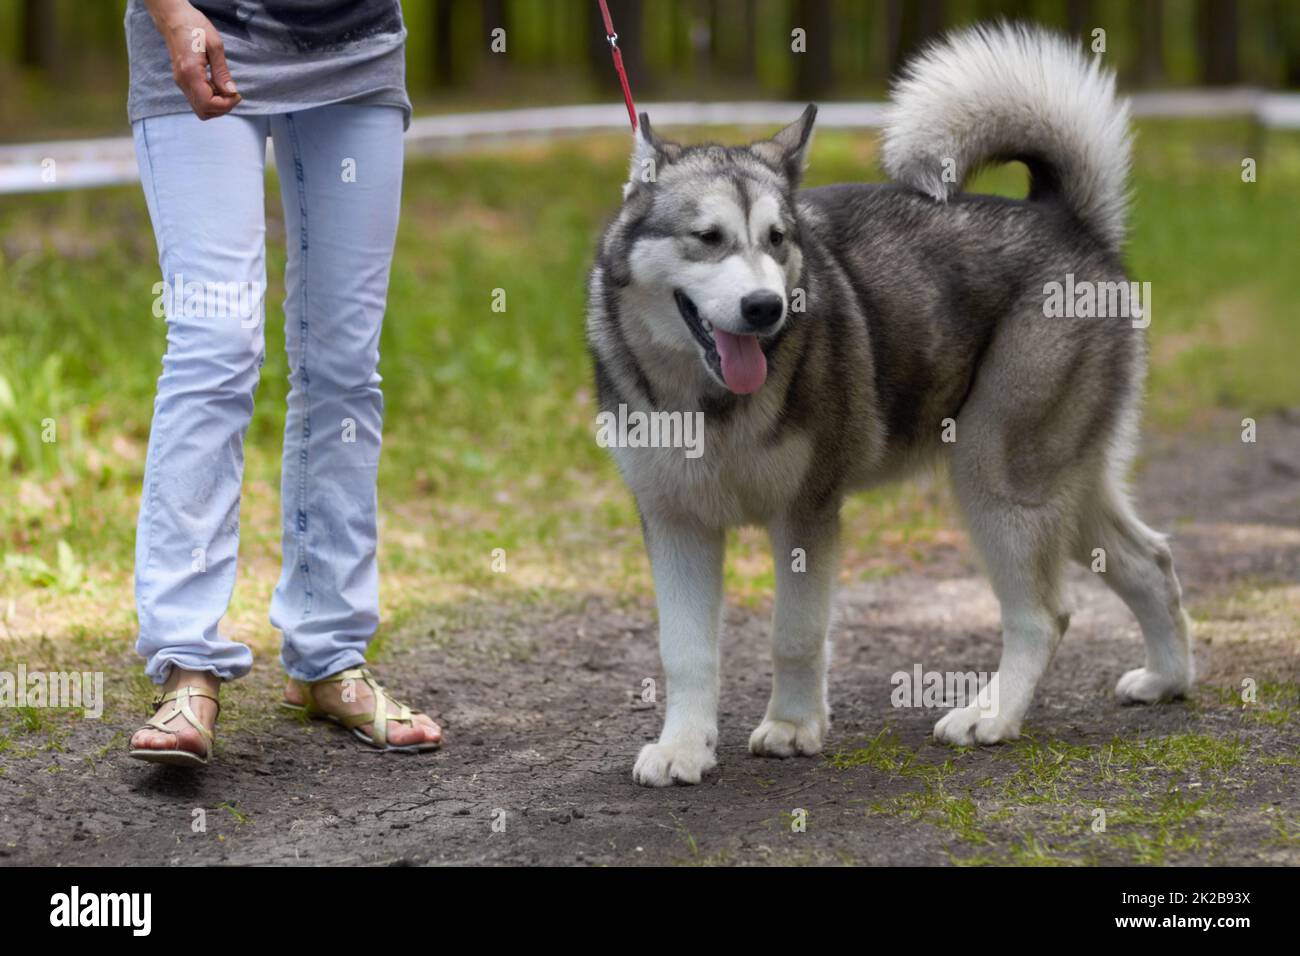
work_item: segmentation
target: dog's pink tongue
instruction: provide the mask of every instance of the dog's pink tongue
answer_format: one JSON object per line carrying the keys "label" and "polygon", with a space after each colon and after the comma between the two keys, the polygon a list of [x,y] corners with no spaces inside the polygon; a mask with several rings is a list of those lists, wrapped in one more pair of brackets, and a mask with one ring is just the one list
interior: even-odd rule
{"label": "dog's pink tongue", "polygon": [[766,359],[756,336],[734,335],[715,328],[713,332],[720,359],[723,378],[728,388],[736,394],[748,394],[757,391],[764,383],[767,372]]}

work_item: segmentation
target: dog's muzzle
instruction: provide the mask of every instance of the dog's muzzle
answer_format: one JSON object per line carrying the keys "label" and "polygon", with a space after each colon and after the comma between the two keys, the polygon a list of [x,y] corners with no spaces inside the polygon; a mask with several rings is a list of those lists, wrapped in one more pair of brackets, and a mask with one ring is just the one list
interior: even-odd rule
{"label": "dog's muzzle", "polygon": [[[757,391],[765,381],[767,373],[767,361],[757,334],[738,335],[715,327],[701,317],[695,303],[679,289],[674,291],[675,302],[686,326],[703,350],[705,362],[710,371],[727,389],[737,394],[749,394]],[[779,322],[784,312],[784,302],[779,295],[770,292],[750,294],[742,302],[742,317],[751,328],[761,324],[764,330],[773,329]],[[772,319],[772,301],[767,296],[775,297],[776,313]]]}

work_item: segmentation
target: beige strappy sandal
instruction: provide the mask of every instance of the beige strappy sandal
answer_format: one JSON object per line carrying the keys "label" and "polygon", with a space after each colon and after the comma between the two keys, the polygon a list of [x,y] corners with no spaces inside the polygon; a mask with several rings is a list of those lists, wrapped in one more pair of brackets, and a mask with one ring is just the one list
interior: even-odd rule
{"label": "beige strappy sandal", "polygon": [[[357,738],[379,751],[386,752],[419,753],[438,749],[442,743],[426,741],[419,744],[397,745],[389,743],[387,737],[387,722],[391,720],[414,727],[414,714],[408,706],[392,698],[374,678],[367,668],[351,668],[314,682],[292,680],[303,696],[304,704],[300,705],[285,701],[280,702],[283,708],[316,719],[327,719],[351,731]],[[328,683],[340,683],[344,681],[359,681],[370,687],[374,700],[373,714],[361,713],[340,716],[326,712],[316,704],[313,694],[314,687]],[[372,725],[369,735],[362,730],[361,726],[368,723]],[[397,712],[389,710],[389,703]]]}
{"label": "beige strappy sandal", "polygon": [[208,764],[215,742],[214,735],[201,721],[190,706],[190,701],[195,698],[204,698],[214,701],[220,712],[220,702],[218,697],[198,687],[182,686],[176,690],[156,698],[153,704],[155,711],[161,708],[165,703],[174,702],[174,709],[165,716],[153,716],[140,729],[148,728],[176,736],[176,730],[166,725],[179,714],[199,733],[205,744],[205,750],[201,755],[178,747],[171,749],[131,748],[128,756],[148,762],[179,766],[203,766]]}

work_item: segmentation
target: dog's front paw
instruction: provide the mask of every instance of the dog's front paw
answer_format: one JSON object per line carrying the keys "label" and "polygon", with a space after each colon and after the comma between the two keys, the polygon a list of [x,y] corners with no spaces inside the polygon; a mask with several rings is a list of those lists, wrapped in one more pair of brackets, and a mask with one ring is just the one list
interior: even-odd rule
{"label": "dog's front paw", "polygon": [[749,743],[750,750],[754,755],[783,758],[799,755],[812,755],[821,752],[824,730],[824,722],[812,718],[798,723],[767,718],[752,732]]}
{"label": "dog's front paw", "polygon": [[1170,677],[1146,668],[1139,668],[1126,672],[1117,682],[1115,693],[1122,703],[1130,704],[1139,703],[1147,704],[1170,700],[1185,696],[1190,687],[1190,679]]}
{"label": "dog's front paw", "polygon": [[644,786],[665,787],[675,783],[686,784],[699,784],[704,773],[716,766],[716,759],[713,749],[705,744],[681,741],[648,744],[643,747],[634,765],[633,774],[635,782]]}
{"label": "dog's front paw", "polygon": [[934,729],[934,736],[938,741],[959,746],[989,745],[1019,738],[1020,722],[1003,714],[990,714],[988,710],[976,703],[968,706],[954,709],[938,721]]}

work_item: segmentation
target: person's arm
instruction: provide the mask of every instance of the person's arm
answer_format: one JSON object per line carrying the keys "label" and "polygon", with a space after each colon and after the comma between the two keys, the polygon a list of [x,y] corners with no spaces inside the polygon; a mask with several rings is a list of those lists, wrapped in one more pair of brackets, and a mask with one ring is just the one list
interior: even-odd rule
{"label": "person's arm", "polygon": [[201,119],[206,120],[226,114],[237,105],[240,99],[225,58],[223,41],[207,17],[185,0],[143,0],[157,29],[164,39],[171,58],[174,80],[189,101],[194,112]]}

